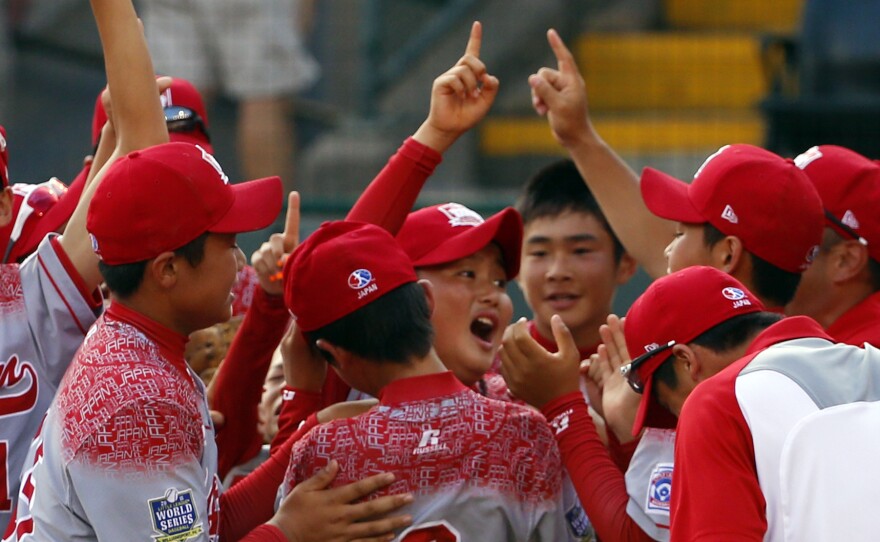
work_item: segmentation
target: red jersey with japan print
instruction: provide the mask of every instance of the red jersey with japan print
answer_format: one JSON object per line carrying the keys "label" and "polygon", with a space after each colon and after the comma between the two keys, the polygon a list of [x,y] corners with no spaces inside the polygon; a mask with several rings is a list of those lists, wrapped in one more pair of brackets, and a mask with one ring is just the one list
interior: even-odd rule
{"label": "red jersey with japan print", "polygon": [[560,541],[573,539],[565,518],[562,502],[562,466],[553,435],[540,413],[514,404],[487,399],[462,385],[450,372],[396,380],[383,389],[380,403],[365,414],[352,419],[338,420],[316,427],[294,447],[285,480],[278,493],[282,498],[294,487],[336,458],[342,468],[333,483],[337,486],[385,471],[394,472],[397,478],[387,493],[413,492],[416,501],[402,512],[413,514],[414,524],[397,538],[406,542],[429,540],[448,542],[463,540]]}
{"label": "red jersey with japan print", "polygon": [[62,382],[57,395],[30,450],[30,458],[22,474],[22,488],[16,516],[4,540],[13,541],[30,539],[51,540],[153,540],[157,542],[218,540],[220,483],[216,475],[217,457],[213,425],[209,417],[204,388],[197,376],[190,371],[182,358],[186,338],[115,302],[89,333]]}

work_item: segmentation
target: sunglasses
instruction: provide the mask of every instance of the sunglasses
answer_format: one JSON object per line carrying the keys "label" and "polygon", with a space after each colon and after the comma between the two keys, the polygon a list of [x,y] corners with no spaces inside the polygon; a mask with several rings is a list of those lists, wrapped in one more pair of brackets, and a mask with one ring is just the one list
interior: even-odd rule
{"label": "sunglasses", "polygon": [[831,222],[864,246],[868,246],[868,241],[858,234],[854,229],[847,225],[826,209],[824,212],[826,219]]}
{"label": "sunglasses", "polygon": [[673,347],[677,342],[672,340],[667,343],[643,354],[633,359],[630,363],[620,367],[620,372],[626,379],[628,384],[636,393],[641,394],[644,392],[645,384],[637,370],[639,366],[643,365],[647,361],[657,355]]}
{"label": "sunglasses", "polygon": [[195,111],[189,108],[180,106],[168,106],[164,108],[164,115],[168,132],[185,133],[193,132],[198,129],[205,137],[210,142],[210,138],[203,120]]}

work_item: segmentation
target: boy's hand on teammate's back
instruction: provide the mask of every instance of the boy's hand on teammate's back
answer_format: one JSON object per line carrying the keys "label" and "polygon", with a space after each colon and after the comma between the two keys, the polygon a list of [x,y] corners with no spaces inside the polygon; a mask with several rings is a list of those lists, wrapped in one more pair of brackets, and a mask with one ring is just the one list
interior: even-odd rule
{"label": "boy's hand on teammate's back", "polygon": [[571,333],[557,314],[550,319],[554,339],[559,348],[558,353],[550,353],[545,349],[530,335],[525,318],[511,325],[505,330],[502,346],[499,352],[502,362],[501,372],[512,394],[538,409],[557,398],[572,392],[579,391],[580,367],[580,355]]}
{"label": "boy's hand on teammate's back", "polygon": [[500,81],[494,76],[489,74],[483,61],[479,58],[482,39],[482,25],[474,21],[465,53],[453,67],[435,79],[432,88],[430,111],[428,117],[413,136],[415,140],[441,153],[454,143],[458,138],[485,117],[497,95]]}

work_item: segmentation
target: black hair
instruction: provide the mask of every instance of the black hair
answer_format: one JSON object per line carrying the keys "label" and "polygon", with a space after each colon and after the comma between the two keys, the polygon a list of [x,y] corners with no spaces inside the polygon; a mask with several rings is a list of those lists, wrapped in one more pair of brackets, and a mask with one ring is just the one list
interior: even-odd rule
{"label": "black hair", "polygon": [[546,166],[533,175],[525,184],[516,202],[515,207],[526,225],[537,218],[556,217],[567,212],[581,213],[593,216],[601,223],[613,240],[615,260],[618,264],[624,252],[624,248],[609,224],[595,197],[587,186],[573,161],[569,159],[562,159]]}
{"label": "black hair", "polygon": [[[319,329],[305,333],[313,347],[321,338],[362,358],[378,362],[408,363],[413,357],[424,357],[431,351],[434,333],[430,320],[431,314],[423,287],[417,281],[403,285],[347,315]],[[328,362],[335,363],[331,354],[326,350],[318,349]]]}
{"label": "black hair", "polygon": [[[142,261],[125,264],[109,265],[102,261],[98,262],[99,270],[109,290],[120,299],[126,299],[136,292],[142,282],[149,260]],[[193,267],[199,266],[204,257],[205,244],[209,233],[207,232],[174,251],[175,255],[182,257]]]}
{"label": "black hair", "polygon": [[[784,306],[790,302],[794,296],[801,279],[800,273],[786,271],[774,265],[746,250],[752,263],[751,281],[756,295],[767,302],[775,306]],[[711,248],[727,236],[709,222],[703,224],[704,238],[704,243],[707,248]]]}
{"label": "black hair", "polygon": [[[741,346],[752,339],[756,334],[782,319],[782,315],[769,312],[753,312],[732,317],[714,326],[688,343],[703,347],[717,353],[727,352]],[[655,391],[658,383],[662,382],[671,389],[675,389],[679,383],[674,368],[674,356],[669,356],[654,372],[652,376]]]}
{"label": "black hair", "polygon": [[873,292],[874,291],[880,291],[880,262],[869,256],[868,265],[868,270]]}

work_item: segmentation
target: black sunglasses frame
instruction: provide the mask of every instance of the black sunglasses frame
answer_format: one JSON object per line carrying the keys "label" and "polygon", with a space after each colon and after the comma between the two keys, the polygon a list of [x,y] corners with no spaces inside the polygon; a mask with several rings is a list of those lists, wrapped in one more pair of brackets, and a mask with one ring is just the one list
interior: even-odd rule
{"label": "black sunglasses frame", "polygon": [[636,393],[641,394],[644,392],[644,384],[639,375],[637,369],[647,361],[657,355],[671,348],[677,343],[674,339],[633,359],[630,363],[620,367],[620,372],[626,379],[628,384]]}

